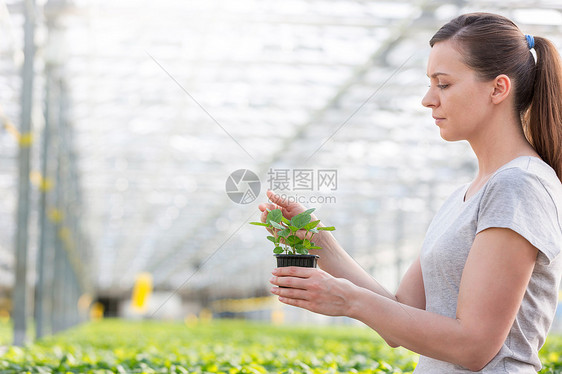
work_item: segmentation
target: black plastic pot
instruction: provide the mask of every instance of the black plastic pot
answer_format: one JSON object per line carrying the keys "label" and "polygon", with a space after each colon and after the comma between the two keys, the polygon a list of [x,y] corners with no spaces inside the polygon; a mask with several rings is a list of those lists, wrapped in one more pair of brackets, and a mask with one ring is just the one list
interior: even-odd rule
{"label": "black plastic pot", "polygon": [[294,266],[314,268],[317,266],[317,259],[320,257],[316,255],[309,255],[311,254],[306,255],[280,254],[273,255],[277,258],[277,267],[283,267]]}

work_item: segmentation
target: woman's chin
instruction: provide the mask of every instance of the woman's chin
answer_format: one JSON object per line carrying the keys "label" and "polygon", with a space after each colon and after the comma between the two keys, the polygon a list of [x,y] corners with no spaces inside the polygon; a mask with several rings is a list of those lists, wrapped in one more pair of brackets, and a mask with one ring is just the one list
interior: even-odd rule
{"label": "woman's chin", "polygon": [[440,135],[443,140],[450,142],[452,142],[464,140],[464,138],[457,136],[454,135],[456,134],[451,134],[451,133],[442,128],[440,128]]}

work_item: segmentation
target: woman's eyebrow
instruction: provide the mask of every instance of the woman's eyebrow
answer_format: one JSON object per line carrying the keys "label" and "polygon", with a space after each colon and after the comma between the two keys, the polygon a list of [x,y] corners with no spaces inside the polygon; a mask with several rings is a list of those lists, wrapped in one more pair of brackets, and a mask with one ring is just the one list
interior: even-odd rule
{"label": "woman's eyebrow", "polygon": [[430,75],[432,76],[427,75],[429,76],[427,77],[433,78],[437,78],[438,76],[445,75],[449,75],[449,74],[442,72],[436,72]]}

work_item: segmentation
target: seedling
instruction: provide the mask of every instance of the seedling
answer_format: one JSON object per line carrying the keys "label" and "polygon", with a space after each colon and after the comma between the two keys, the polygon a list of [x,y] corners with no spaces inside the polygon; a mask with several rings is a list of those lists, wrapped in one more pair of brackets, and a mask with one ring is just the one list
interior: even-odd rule
{"label": "seedling", "polygon": [[[273,254],[300,254],[304,255],[309,254],[309,250],[314,249],[322,249],[311,240],[320,231],[334,231],[335,227],[319,227],[320,220],[312,221],[311,213],[316,209],[312,208],[296,215],[289,220],[282,215],[281,209],[268,210],[268,214],[265,223],[261,222],[250,222],[250,224],[267,227],[273,235],[268,235],[266,238],[274,244]],[[296,234],[300,230],[304,230],[304,235],[302,239]]]}

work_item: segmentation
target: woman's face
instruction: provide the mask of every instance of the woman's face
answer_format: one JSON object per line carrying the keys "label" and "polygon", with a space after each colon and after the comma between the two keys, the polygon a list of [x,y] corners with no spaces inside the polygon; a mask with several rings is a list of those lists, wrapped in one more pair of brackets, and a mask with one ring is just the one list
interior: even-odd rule
{"label": "woman's face", "polygon": [[482,132],[492,109],[491,96],[494,90],[493,82],[485,82],[479,79],[475,71],[468,67],[463,61],[462,56],[451,41],[443,41],[435,44],[431,50],[428,62],[427,74],[430,79],[430,86],[422,101],[424,106],[432,109],[432,115],[443,139],[450,141],[465,140],[470,140]]}

